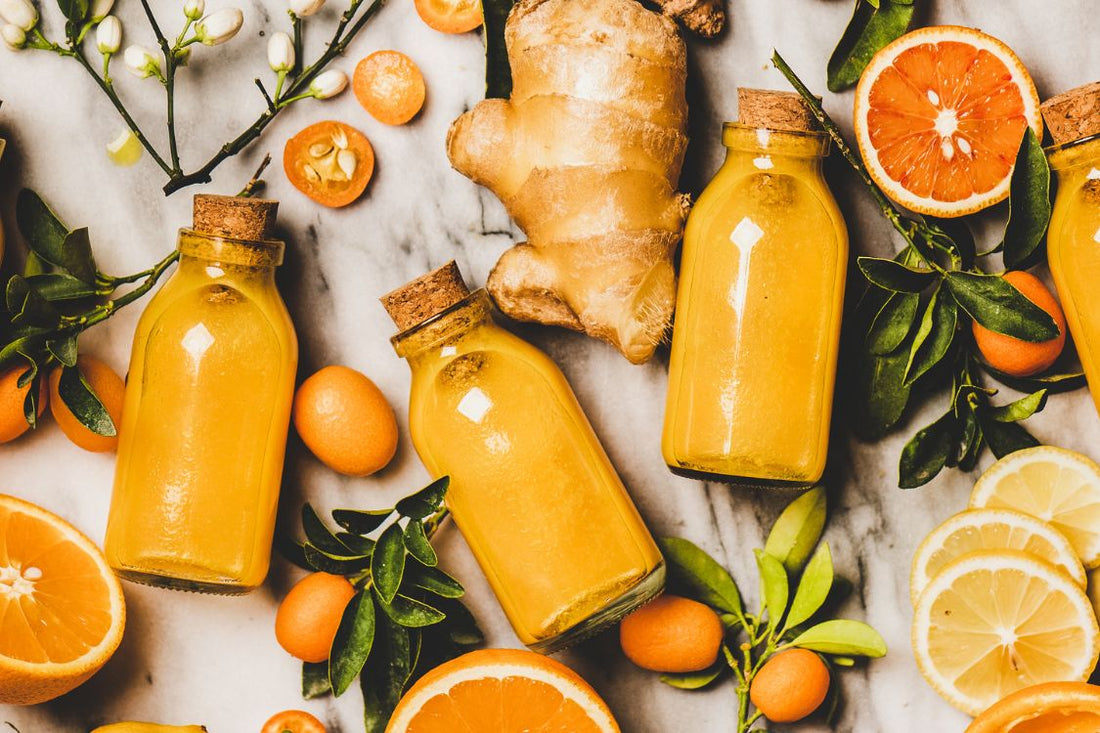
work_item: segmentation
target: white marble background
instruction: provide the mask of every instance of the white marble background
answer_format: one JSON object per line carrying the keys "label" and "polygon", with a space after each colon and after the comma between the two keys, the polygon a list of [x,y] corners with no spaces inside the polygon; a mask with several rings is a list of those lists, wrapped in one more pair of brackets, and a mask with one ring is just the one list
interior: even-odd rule
{"label": "white marble background", "polygon": [[[350,73],[356,60],[380,47],[403,50],[420,64],[429,86],[427,108],[410,126],[390,129],[369,118],[350,94],[328,102],[306,102],[278,119],[260,142],[219,169],[211,191],[235,193],[267,150],[275,155],[267,193],[282,200],[281,220],[291,250],[280,278],[302,341],[302,377],[325,364],[343,363],[368,373],[396,406],[404,429],[409,372],[387,343],[393,330],[376,297],[453,256],[473,283],[482,283],[497,256],[518,237],[497,199],[449,169],[442,145],[448,123],[482,96],[482,48],[477,34],[448,38],[421,24],[409,0],[390,0],[340,65]],[[326,721],[330,733],[361,731],[359,693],[305,703],[299,697],[299,665],[279,648],[273,636],[274,607],[299,573],[279,558],[265,587],[246,598],[203,597],[127,585],[128,629],[120,651],[100,674],[77,691],[53,703],[30,708],[0,707],[0,718],[27,733],[74,733],[123,718],[206,724],[212,733],[248,733],[281,708],[305,707]],[[943,702],[920,678],[909,650],[908,564],[918,540],[939,521],[963,507],[974,477],[950,472],[922,490],[896,489],[896,460],[906,435],[938,414],[936,406],[878,445],[851,441],[843,428],[834,444],[828,533],[838,570],[858,586],[845,612],[875,624],[890,644],[888,657],[839,675],[845,701],[835,731],[908,733],[961,732],[968,720]],[[175,230],[189,221],[190,191],[162,198],[162,174],[147,157],[130,170],[110,165],[102,147],[120,131],[120,119],[75,64],[41,53],[0,51],[0,134],[10,141],[0,174],[0,197],[13,239],[11,207],[20,185],[41,191],[70,225],[90,225],[101,268],[119,274],[145,268],[173,246]],[[641,367],[630,366],[606,345],[560,331],[522,326],[518,331],[543,347],[561,364],[654,532],[689,537],[729,564],[749,599],[757,595],[751,551],[784,503],[779,497],[675,478],[666,471],[658,448],[665,386],[665,357]],[[817,91],[824,91],[824,65],[851,12],[849,0],[733,0],[730,29],[718,43],[691,45],[692,144],[684,186],[696,193],[720,163],[719,121],[735,117],[736,85],[786,87],[768,62],[773,44]],[[974,25],[1001,38],[1021,54],[1044,97],[1100,77],[1097,0],[930,0],[923,21]],[[251,77],[267,74],[261,32],[284,24],[280,0],[250,0],[243,34],[226,48],[196,48],[191,66],[180,74],[180,141],[185,163],[193,168],[263,109]],[[625,662],[612,635],[562,655],[603,693],[627,733],[717,732],[732,730],[736,700],[729,683],[703,693],[678,692]],[[103,536],[114,456],[84,454],[47,421],[46,428],[0,448],[0,490],[35,501],[67,517],[98,541]],[[356,125],[373,141],[378,168],[365,200],[341,212],[318,208],[287,184],[280,170],[281,144],[301,126],[330,117]],[[379,476],[353,480],[335,476],[294,443],[288,465],[281,531],[295,530],[297,508],[306,497],[320,508],[383,506],[426,481],[426,476],[404,432],[396,461]],[[1028,426],[1043,439],[1100,456],[1100,423],[1084,392],[1055,398]],[[446,564],[461,578],[492,645],[518,646],[458,533],[448,527],[439,540]],[[867,196],[834,164],[833,183],[849,220],[855,252],[885,254],[897,245]],[[80,347],[125,372],[138,305],[85,336]],[[140,82],[118,69],[120,91],[153,138],[161,141],[161,95],[153,82]],[[118,0],[129,42],[152,43],[135,0]],[[848,128],[851,92],[826,96],[826,107]],[[166,28],[174,28],[180,2],[155,2]],[[337,8],[331,7],[310,24],[331,29]],[[51,35],[59,35],[54,4],[44,0]],[[842,425],[848,409],[842,396],[836,413]],[[311,47],[329,35],[319,30],[310,33]],[[781,730],[823,731],[825,726],[806,725]],[[211,9],[231,0],[208,0]]]}

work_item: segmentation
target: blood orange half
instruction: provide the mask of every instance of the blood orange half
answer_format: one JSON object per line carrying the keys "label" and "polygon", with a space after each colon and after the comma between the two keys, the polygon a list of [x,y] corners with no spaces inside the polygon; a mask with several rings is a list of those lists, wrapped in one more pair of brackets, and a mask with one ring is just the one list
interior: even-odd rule
{"label": "blood orange half", "polygon": [[969,27],[937,26],[912,31],[880,50],[869,64],[857,85],[854,118],[858,146],[873,180],[896,202],[919,213],[952,218],[977,211],[1007,198],[1015,157],[1027,125],[1041,136],[1042,128],[1038,95],[1032,79],[1018,57],[1000,40]]}

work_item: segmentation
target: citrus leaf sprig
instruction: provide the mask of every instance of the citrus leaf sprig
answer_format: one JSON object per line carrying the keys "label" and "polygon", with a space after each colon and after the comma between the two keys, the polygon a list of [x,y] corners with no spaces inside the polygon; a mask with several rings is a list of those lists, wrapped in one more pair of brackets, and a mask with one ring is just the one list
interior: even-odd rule
{"label": "citrus leaf sprig", "polygon": [[852,17],[842,37],[828,62],[827,71],[827,86],[830,91],[839,92],[855,84],[870,61],[879,50],[905,33],[913,20],[918,0],[856,0]]}
{"label": "citrus leaf sprig", "polygon": [[[828,543],[819,543],[826,523],[827,505],[824,488],[818,486],[801,495],[785,508],[769,533],[764,549],[755,551],[761,587],[761,603],[757,614],[747,613],[737,585],[730,573],[694,543],[682,538],[662,538],[659,542],[668,566],[669,590],[712,607],[718,613],[726,632],[719,660],[710,668],[695,673],[661,675],[662,682],[684,690],[701,690],[724,678],[733,676],[739,700],[736,733],[749,732],[762,713],[752,710],[749,695],[754,678],[771,656],[790,648],[803,648],[820,654],[830,668],[853,666],[857,657],[877,658],[886,655],[886,645],[880,634],[862,621],[828,618],[830,611],[845,593],[846,583],[835,577],[832,556]],[[832,713],[838,699],[835,686],[830,689]]]}
{"label": "citrus leaf sprig", "polygon": [[104,18],[93,17],[91,3],[56,0],[65,21],[65,36],[61,43],[46,37],[38,20],[26,35],[26,48],[49,52],[78,63],[112,104],[126,125],[168,179],[162,189],[167,196],[185,187],[211,182],[212,173],[224,160],[239,153],[262,134],[265,129],[283,110],[302,100],[320,96],[313,92],[312,85],[333,60],[342,55],[350,44],[382,6],[384,0],[351,0],[340,16],[332,36],[319,56],[310,64],[302,64],[303,19],[289,10],[295,53],[295,67],[278,73],[276,91],[271,95],[259,78],[254,79],[265,104],[263,112],[237,136],[220,146],[205,163],[187,173],[182,166],[178,147],[175,115],[176,97],[175,77],[177,71],[188,63],[192,46],[200,39],[192,30],[199,28],[198,19],[187,15],[182,30],[173,42],[163,31],[148,0],[140,0],[161,57],[153,60],[156,71],[152,73],[164,88],[166,101],[165,123],[167,131],[168,154],[162,153],[145,134],[119,95],[111,74],[110,63],[117,52],[97,54],[94,41],[90,51],[86,49],[93,30]]}
{"label": "citrus leaf sprig", "polygon": [[[34,190],[23,189],[17,197],[16,216],[18,227],[30,250],[24,271],[9,278],[4,289],[4,306],[0,315],[0,368],[22,363],[27,367],[18,381],[20,388],[31,385],[24,402],[24,415],[32,428],[37,424],[39,386],[57,364],[63,370],[58,384],[60,397],[82,424],[98,435],[115,436],[117,428],[93,390],[76,367],[78,354],[77,336],[149,292],[168,268],[179,258],[175,250],[148,269],[127,276],[111,276],[99,270],[93,253],[87,228],[69,229]],[[119,288],[134,283],[138,286],[120,294]]]}
{"label": "citrus leaf sprig", "polygon": [[404,691],[428,670],[482,643],[483,637],[473,616],[459,599],[465,594],[460,582],[438,568],[438,556],[429,541],[448,513],[442,505],[450,480],[445,476],[387,509],[378,511],[335,509],[331,517],[341,530],[331,530],[308,503],[302,508],[302,525],[306,541],[283,546],[288,558],[306,569],[346,576],[356,591],[345,610],[327,662],[303,664],[302,693],[308,699],[328,694],[342,695],[358,677],[364,698],[366,733],[382,733]]}
{"label": "citrus leaf sprig", "polygon": [[[1050,170],[1037,135],[1028,127],[1021,142],[1012,179],[1009,203],[1010,217],[1000,244],[980,254],[965,222],[908,215],[894,205],[872,179],[860,158],[815,97],[776,51],[772,61],[801,97],[835,146],[872,195],[883,214],[905,241],[905,247],[892,259],[860,256],[856,262],[868,285],[855,310],[855,322],[865,336],[860,345],[856,378],[856,430],[866,439],[878,439],[896,426],[917,394],[923,397],[949,390],[947,408],[942,416],[916,433],[903,449],[899,462],[899,487],[912,489],[928,483],[946,467],[972,470],[986,445],[998,457],[1039,443],[1019,423],[1044,408],[1049,393],[1083,385],[1082,375],[1050,373],[1029,378],[1008,378],[982,361],[971,336],[972,324],[1031,343],[1054,339],[1060,330],[1052,317],[1021,294],[999,273],[986,273],[976,263],[993,252],[1003,251],[1005,264],[1016,269],[1036,263],[1050,218]],[[1007,405],[993,405],[990,400],[998,391],[983,384],[982,373],[1028,394]]]}

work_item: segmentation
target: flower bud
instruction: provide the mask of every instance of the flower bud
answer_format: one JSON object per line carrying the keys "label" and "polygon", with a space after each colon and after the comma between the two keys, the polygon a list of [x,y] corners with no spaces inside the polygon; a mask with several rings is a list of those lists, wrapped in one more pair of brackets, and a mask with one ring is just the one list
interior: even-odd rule
{"label": "flower bud", "polygon": [[116,16],[109,15],[103,18],[96,30],[96,37],[97,47],[100,53],[104,55],[113,54],[117,52],[121,46],[122,34],[122,27],[120,21]]}
{"label": "flower bud", "polygon": [[30,0],[0,0],[0,18],[26,32],[34,28],[39,18],[37,10]]}
{"label": "flower bud", "polygon": [[216,11],[202,18],[195,26],[195,33],[200,42],[208,46],[218,45],[232,39],[240,30],[243,23],[243,14],[241,10],[236,8],[224,8]]}
{"label": "flower bud", "polygon": [[137,45],[130,45],[125,50],[123,60],[128,70],[140,79],[160,74],[160,65],[158,59],[149,50]]}
{"label": "flower bud", "polygon": [[315,14],[325,4],[325,0],[289,0],[289,8],[296,16],[303,17]]}
{"label": "flower bud", "polygon": [[205,11],[205,4],[204,0],[186,0],[183,7],[183,11],[186,18],[193,21],[200,19],[203,15]]}
{"label": "flower bud", "polygon": [[25,47],[26,43],[26,32],[20,27],[13,24],[4,24],[0,29],[0,36],[5,44],[12,50],[19,50]]}
{"label": "flower bud", "polygon": [[269,40],[267,48],[268,61],[272,70],[278,73],[286,72],[292,69],[295,63],[295,50],[293,42],[289,35],[283,32],[274,32]]}
{"label": "flower bud", "polygon": [[100,23],[109,15],[113,7],[115,0],[93,0],[89,11],[92,23]]}
{"label": "flower bud", "polygon": [[312,95],[318,99],[327,99],[335,96],[339,94],[345,89],[348,84],[348,77],[344,72],[337,70],[327,70],[318,75],[311,83],[309,88]]}

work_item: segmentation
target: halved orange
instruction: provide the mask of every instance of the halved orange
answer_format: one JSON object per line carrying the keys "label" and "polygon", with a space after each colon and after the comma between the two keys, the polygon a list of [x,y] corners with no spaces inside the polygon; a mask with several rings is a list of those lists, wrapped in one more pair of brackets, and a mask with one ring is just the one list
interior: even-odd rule
{"label": "halved orange", "polygon": [[1013,164],[1025,130],[1029,125],[1041,138],[1042,128],[1037,89],[1020,59],[1000,40],[974,29],[960,26],[932,26],[910,32],[878,51],[865,70],[856,88],[854,122],[858,146],[871,177],[890,198],[914,212],[952,218],[983,209],[1008,197]]}
{"label": "halved orange", "polygon": [[975,719],[967,729],[965,733],[1096,733],[1100,728],[1100,687],[1082,682],[1053,682],[1028,687],[1004,698],[990,707]]}
{"label": "halved orange", "polygon": [[491,649],[471,652],[441,665],[419,679],[400,701],[386,729],[386,733],[518,733],[529,731],[584,733],[619,733],[619,728],[606,705],[594,690],[572,670],[549,658],[530,651],[509,649]]}
{"label": "halved orange", "polygon": [[35,704],[56,698],[83,683],[104,665],[120,644],[125,624],[125,608],[121,585],[95,544],[70,524],[46,510],[14,497],[0,494],[0,704]]}

